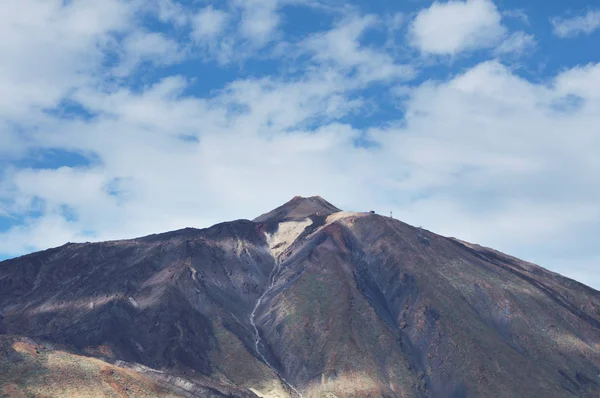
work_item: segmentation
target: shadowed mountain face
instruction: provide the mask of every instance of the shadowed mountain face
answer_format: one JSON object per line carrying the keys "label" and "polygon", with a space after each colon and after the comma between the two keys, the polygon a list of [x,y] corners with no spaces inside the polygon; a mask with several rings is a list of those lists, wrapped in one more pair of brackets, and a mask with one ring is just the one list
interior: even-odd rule
{"label": "shadowed mountain face", "polygon": [[[297,198],[253,221],[239,220],[201,230],[187,229],[125,241],[71,244],[0,263],[0,333],[60,347],[79,357],[94,357],[120,368],[132,370],[181,396],[360,397],[599,397],[600,386],[600,292],[541,268],[492,250],[420,230],[393,219],[369,213],[345,213],[319,197]],[[11,366],[10,356],[4,356],[4,366]]]}

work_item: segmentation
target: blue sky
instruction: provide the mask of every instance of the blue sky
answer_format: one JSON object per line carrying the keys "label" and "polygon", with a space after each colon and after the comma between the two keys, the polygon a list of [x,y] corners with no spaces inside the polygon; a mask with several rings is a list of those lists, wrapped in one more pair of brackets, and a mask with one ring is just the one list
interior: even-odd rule
{"label": "blue sky", "polygon": [[320,195],[343,209],[390,211],[405,222],[513,254],[600,289],[600,183],[600,7],[591,1],[493,0],[442,1],[232,0],[217,1],[126,0],[6,0],[0,3],[0,204],[0,259],[71,242],[128,238],[190,226],[205,227],[223,220],[254,217],[298,195]]}

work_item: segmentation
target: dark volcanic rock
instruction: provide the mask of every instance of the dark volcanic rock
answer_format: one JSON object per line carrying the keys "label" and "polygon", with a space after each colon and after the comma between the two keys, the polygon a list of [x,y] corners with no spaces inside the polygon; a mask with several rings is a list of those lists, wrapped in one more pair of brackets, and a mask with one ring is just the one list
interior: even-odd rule
{"label": "dark volcanic rock", "polygon": [[254,222],[263,224],[273,222],[279,223],[285,221],[302,219],[313,216],[326,216],[342,211],[319,196],[315,196],[308,198],[304,198],[297,196],[292,199],[292,200],[277,208],[254,219]]}
{"label": "dark volcanic rock", "polygon": [[125,241],[67,245],[0,263],[0,333],[30,337],[69,347],[73,352],[142,366],[136,370],[168,384],[184,396],[203,396],[209,388],[224,396],[253,396],[251,390],[270,397],[291,395],[340,397],[353,396],[413,397],[597,397],[600,392],[600,292],[542,268],[492,250],[419,230],[396,220],[369,213],[345,213],[319,197],[297,198],[252,221],[240,220],[200,230],[192,228]]}

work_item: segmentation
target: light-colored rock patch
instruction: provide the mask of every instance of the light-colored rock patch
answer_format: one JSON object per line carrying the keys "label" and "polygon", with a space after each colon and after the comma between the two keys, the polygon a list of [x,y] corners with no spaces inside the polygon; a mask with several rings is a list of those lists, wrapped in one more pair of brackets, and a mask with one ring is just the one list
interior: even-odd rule
{"label": "light-colored rock patch", "polygon": [[333,223],[341,219],[351,217],[363,217],[367,215],[368,215],[368,213],[360,212],[349,212],[341,211],[332,214],[327,217],[326,221],[326,225]]}
{"label": "light-colored rock patch", "polygon": [[274,257],[278,256],[290,246],[302,233],[308,226],[312,225],[313,221],[309,218],[298,221],[289,221],[280,223],[276,232],[272,234],[267,234],[267,242]]}

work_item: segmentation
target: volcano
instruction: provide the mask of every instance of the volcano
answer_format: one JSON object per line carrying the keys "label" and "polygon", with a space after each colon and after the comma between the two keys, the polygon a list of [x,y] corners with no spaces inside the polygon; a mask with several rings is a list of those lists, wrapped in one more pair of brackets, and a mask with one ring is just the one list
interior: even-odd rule
{"label": "volcano", "polygon": [[438,235],[371,212],[344,212],[320,197],[297,198],[255,219],[227,222],[204,229],[191,228],[129,240],[94,243],[75,243],[0,262],[0,396],[29,396],[340,397],[598,397],[600,393],[600,292],[531,263],[480,246]]}

